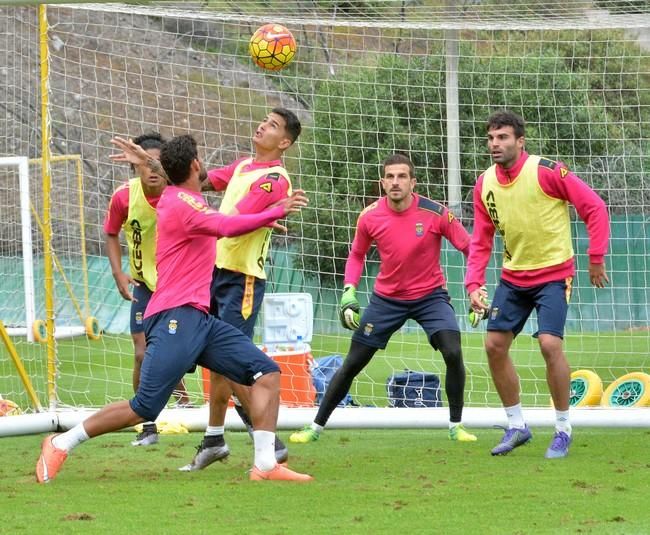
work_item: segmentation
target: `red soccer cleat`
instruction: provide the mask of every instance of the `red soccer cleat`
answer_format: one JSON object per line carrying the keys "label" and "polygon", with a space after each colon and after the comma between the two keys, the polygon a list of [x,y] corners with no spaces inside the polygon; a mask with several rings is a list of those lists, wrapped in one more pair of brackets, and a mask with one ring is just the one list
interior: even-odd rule
{"label": "red soccer cleat", "polygon": [[315,478],[306,474],[302,474],[291,470],[284,465],[280,464],[277,464],[271,471],[261,471],[255,466],[251,469],[249,479],[252,481],[261,481],[265,480],[278,481],[284,481],[307,482],[311,481]]}
{"label": "red soccer cleat", "polygon": [[57,474],[69,454],[64,450],[56,448],[51,441],[57,435],[53,434],[46,437],[42,444],[41,454],[37,462],[36,469],[36,480],[40,483],[46,483],[55,478]]}

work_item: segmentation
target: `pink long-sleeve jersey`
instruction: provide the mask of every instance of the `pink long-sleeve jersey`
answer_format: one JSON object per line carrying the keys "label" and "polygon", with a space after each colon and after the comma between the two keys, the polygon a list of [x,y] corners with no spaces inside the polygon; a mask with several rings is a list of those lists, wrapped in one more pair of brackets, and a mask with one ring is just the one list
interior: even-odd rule
{"label": "pink long-sleeve jersey", "polygon": [[207,205],[200,193],[177,186],[168,186],[163,192],[157,206],[157,236],[156,259],[158,278],[157,287],[146,309],[145,317],[176,307],[186,305],[208,312],[210,297],[210,286],[216,251],[216,240],[220,237],[229,237],[244,234],[285,216],[285,209],[279,206],[259,213],[247,215],[227,216],[218,212]]}
{"label": "pink long-sleeve jersey", "polygon": [[[270,190],[260,187],[269,182],[268,175],[264,175],[251,184],[249,193],[240,200],[236,205],[237,211],[241,214],[255,213],[264,209],[268,206],[288,196],[290,185],[284,176],[274,176],[273,182],[274,187]],[[208,173],[208,179],[215,191],[222,191],[226,189],[237,167],[245,158],[240,158],[225,167],[211,169]],[[280,167],[284,164],[279,160],[273,160],[266,162],[257,162],[253,161],[247,165],[241,171],[248,172],[266,168]]]}
{"label": "pink long-sleeve jersey", "polygon": [[385,196],[369,206],[359,216],[355,235],[345,269],[345,283],[357,286],[363,270],[366,255],[374,241],[380,256],[380,271],[376,279],[374,291],[381,296],[404,300],[414,300],[428,294],[434,289],[445,285],[445,278],[440,265],[441,237],[447,238],[453,246],[467,256],[469,249],[470,237],[462,225],[446,207],[430,199],[414,194],[410,207],[401,213],[390,208]]}

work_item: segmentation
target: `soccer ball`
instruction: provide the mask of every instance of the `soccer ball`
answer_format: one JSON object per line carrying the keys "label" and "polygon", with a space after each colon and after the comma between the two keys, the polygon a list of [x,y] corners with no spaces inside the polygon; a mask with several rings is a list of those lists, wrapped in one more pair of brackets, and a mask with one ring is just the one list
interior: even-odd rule
{"label": "soccer ball", "polygon": [[5,399],[0,399],[0,417],[4,416],[8,416],[17,415],[21,412],[17,404],[12,401]]}
{"label": "soccer ball", "polygon": [[297,47],[296,41],[290,31],[284,26],[277,24],[266,24],[257,29],[251,38],[249,44],[249,51],[255,63],[262,68],[274,71],[282,69],[288,65],[293,59],[296,53]]}

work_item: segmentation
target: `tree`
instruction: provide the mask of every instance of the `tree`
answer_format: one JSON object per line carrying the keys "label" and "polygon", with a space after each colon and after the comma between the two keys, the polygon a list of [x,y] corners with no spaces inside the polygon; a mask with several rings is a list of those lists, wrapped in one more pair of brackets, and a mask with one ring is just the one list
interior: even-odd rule
{"label": "tree", "polygon": [[[527,122],[527,148],[530,152],[564,161],[598,189],[612,189],[607,173],[624,165],[615,157],[632,152],[637,155],[634,178],[639,184],[641,198],[649,186],[641,171],[648,158],[633,141],[645,138],[640,126],[648,123],[648,104],[640,99],[636,81],[621,73],[650,71],[632,63],[639,60],[639,52],[614,32],[573,34],[563,42],[558,32],[509,32],[474,33],[461,40],[459,87],[462,185],[469,195],[478,174],[491,164],[485,145],[485,123],[490,112],[506,107],[523,115]],[[301,173],[303,186],[312,196],[311,208],[304,211],[302,268],[319,274],[321,285],[332,286],[340,282],[359,211],[379,195],[377,184],[382,160],[393,152],[406,152],[413,160],[419,180],[418,192],[437,200],[446,201],[445,157],[446,153],[444,62],[441,41],[429,39],[427,54],[363,54],[364,66],[339,71],[339,79],[322,81],[314,90],[314,143],[302,144]],[[647,206],[646,200],[638,198],[633,206]]]}
{"label": "tree", "polygon": [[302,144],[302,185],[311,195],[311,207],[304,211],[302,230],[304,241],[302,262],[305,269],[319,273],[322,285],[334,285],[337,276],[341,276],[359,212],[379,195],[378,184],[382,161],[393,152],[404,152],[413,159],[420,182],[419,192],[434,198],[444,198],[442,171],[444,164],[441,70],[442,66],[441,55],[437,54],[425,59],[390,55],[379,59],[377,65],[360,68],[339,80],[327,80],[318,87],[314,105],[314,141],[312,145]]}

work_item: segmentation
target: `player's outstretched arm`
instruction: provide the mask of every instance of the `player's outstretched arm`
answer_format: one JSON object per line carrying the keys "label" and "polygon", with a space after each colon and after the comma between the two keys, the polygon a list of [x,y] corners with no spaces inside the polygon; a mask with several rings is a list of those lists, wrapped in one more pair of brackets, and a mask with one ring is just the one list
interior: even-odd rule
{"label": "player's outstretched arm", "polygon": [[140,146],[136,144],[131,140],[116,136],[110,142],[122,151],[117,154],[110,155],[109,158],[115,162],[125,162],[134,165],[145,165],[151,169],[154,173],[164,178],[169,184],[170,181],[166,173],[159,160],[150,157],[148,153]]}
{"label": "player's outstretched arm", "polygon": [[271,208],[278,206],[283,207],[285,211],[285,215],[287,215],[300,212],[302,208],[307,206],[309,204],[309,200],[304,190],[297,189],[289,196],[280,200],[268,207]]}
{"label": "player's outstretched arm", "polygon": [[[290,205],[290,209],[291,211],[286,214],[299,212],[303,207],[308,205],[308,199],[303,190],[295,190],[292,195],[281,200],[270,206],[276,206],[284,204]],[[288,232],[287,227],[275,221],[268,226],[279,232],[286,233]]]}
{"label": "player's outstretched arm", "polygon": [[116,136],[110,140],[114,146],[122,152],[108,156],[112,161],[129,163],[135,165],[144,165],[150,157],[143,148],[136,144],[130,139],[128,139]]}
{"label": "player's outstretched arm", "polygon": [[292,213],[297,213],[308,204],[308,199],[302,190],[296,190],[291,196],[275,203],[273,207],[255,214],[243,214],[228,216],[219,213],[211,209],[196,211],[194,215],[198,214],[195,227],[204,229],[200,232],[223,237],[235,237],[252,231],[267,225]]}

